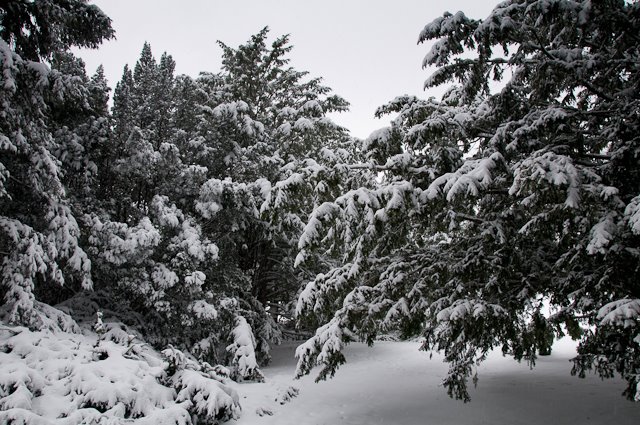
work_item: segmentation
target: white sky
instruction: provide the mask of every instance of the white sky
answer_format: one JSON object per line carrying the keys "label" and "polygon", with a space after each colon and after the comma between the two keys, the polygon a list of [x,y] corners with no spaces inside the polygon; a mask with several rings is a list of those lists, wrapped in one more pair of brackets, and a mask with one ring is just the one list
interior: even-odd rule
{"label": "white sky", "polygon": [[265,26],[270,26],[270,38],[289,33],[294,48],[290,55],[292,67],[309,72],[311,77],[323,77],[324,83],[351,103],[350,112],[333,116],[335,121],[351,130],[352,135],[363,138],[375,130],[386,125],[388,121],[374,119],[374,110],[400,94],[413,94],[425,98],[442,92],[423,92],[423,83],[430,71],[421,69],[422,60],[430,46],[416,44],[419,33],[426,24],[446,11],[454,12],[461,10],[471,18],[485,18],[498,0],[450,0],[446,2],[423,0],[225,0],[93,0],[112,19],[117,39],[105,43],[96,51],[83,50],[80,55],[84,60],[91,75],[100,63],[104,65],[106,75],[112,88],[120,80],[124,64],[135,65],[145,40],[150,43],[157,60],[165,50],[176,60],[176,73],[196,77],[200,71],[220,71],[221,51],[215,40],[220,40],[232,47],[237,47]]}

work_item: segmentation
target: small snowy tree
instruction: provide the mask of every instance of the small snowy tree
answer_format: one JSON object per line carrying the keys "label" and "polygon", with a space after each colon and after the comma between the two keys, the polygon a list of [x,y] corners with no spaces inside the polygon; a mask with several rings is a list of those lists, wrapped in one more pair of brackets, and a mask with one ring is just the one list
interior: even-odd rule
{"label": "small snowy tree", "polygon": [[[550,332],[560,336],[566,331],[580,340],[574,373],[595,369],[605,378],[617,372],[628,381],[626,397],[639,400],[640,347],[637,273],[640,267],[638,228],[640,181],[638,61],[639,3],[620,1],[507,0],[498,5],[485,20],[470,19],[462,13],[446,14],[424,27],[418,41],[435,40],[423,64],[437,67],[425,84],[426,88],[454,82],[441,101],[402,96],[378,110],[378,114],[397,113],[391,127],[372,134],[364,145],[371,167],[384,173],[379,188],[351,190],[315,209],[300,240],[301,256],[336,243],[344,254],[344,264],[316,277],[299,296],[297,313],[324,321],[314,337],[298,349],[298,375],[306,374],[315,363],[323,366],[321,377],[332,374],[344,360],[339,350],[356,337],[372,342],[378,333],[395,329],[405,336],[423,335],[425,350],[442,350],[451,367],[444,383],[450,395],[468,400],[467,379],[492,348],[534,364],[538,352],[548,350]],[[551,315],[542,307],[549,302]]]}
{"label": "small snowy tree", "polygon": [[167,197],[157,195],[152,199],[150,215],[141,219],[135,226],[96,217],[87,218],[90,222],[89,250],[96,268],[100,273],[101,286],[113,292],[115,297],[145,318],[144,327],[149,341],[163,347],[170,343],[200,355],[201,359],[213,362],[218,360],[215,350],[204,343],[217,333],[218,321],[217,304],[224,295],[210,291],[205,273],[218,258],[218,247],[203,236],[200,226],[169,201]]}
{"label": "small snowy tree", "polygon": [[170,346],[161,352],[168,361],[166,381],[177,390],[176,402],[181,402],[191,415],[192,420],[196,423],[203,421],[215,424],[238,418],[240,412],[239,397],[236,391],[226,384],[228,371],[212,368],[206,364],[201,364],[192,360],[182,352]]}
{"label": "small snowy tree", "polygon": [[258,366],[255,351],[256,342],[250,326],[244,317],[238,315],[235,320],[235,327],[231,333],[233,341],[227,348],[227,350],[231,356],[232,376],[237,380],[264,381],[264,377]]}

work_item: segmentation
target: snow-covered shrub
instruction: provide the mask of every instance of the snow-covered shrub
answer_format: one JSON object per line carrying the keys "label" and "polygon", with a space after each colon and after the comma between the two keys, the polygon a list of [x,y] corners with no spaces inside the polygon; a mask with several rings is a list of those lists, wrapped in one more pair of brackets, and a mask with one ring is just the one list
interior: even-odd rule
{"label": "snow-covered shrub", "polygon": [[125,343],[119,343],[106,339],[109,330],[99,340],[98,335],[86,328],[80,334],[80,328],[75,327],[75,332],[64,332],[60,328],[35,331],[1,322],[0,327],[0,423],[15,424],[48,424],[72,425],[83,423],[188,425],[200,421],[215,423],[238,417],[240,410],[237,393],[229,385],[234,383],[224,376],[225,370],[198,363],[182,354],[162,355],[143,343],[135,343],[130,339]]}
{"label": "snow-covered shrub", "polygon": [[288,386],[286,389],[280,390],[275,400],[277,402],[281,405],[288,403],[299,395],[300,391],[297,387],[293,386]]}
{"label": "snow-covered shrub", "polygon": [[236,392],[229,387],[213,379],[198,371],[185,369],[177,372],[171,379],[173,386],[178,392],[176,401],[181,402],[188,402],[186,407],[192,416],[204,421],[211,423],[216,423],[238,418],[240,411],[239,398]]}
{"label": "snow-covered shrub", "polygon": [[94,356],[95,336],[48,331],[30,332],[24,327],[3,327],[1,331],[0,370],[1,406],[0,421],[30,423],[34,421],[45,423],[74,423],[97,421],[102,417],[137,418],[145,416],[157,409],[162,409],[170,404],[174,398],[173,390],[159,384],[156,379],[163,373],[162,361],[148,351],[140,359],[124,358],[126,347],[105,341],[101,342],[101,349],[105,351],[100,361]]}
{"label": "snow-covered shrub", "polygon": [[173,347],[169,347],[161,352],[168,361],[166,382],[172,386],[177,392],[176,402],[183,402],[185,407],[197,421],[203,420],[207,423],[216,423],[238,418],[240,413],[239,395],[229,386],[230,382],[226,376],[228,371],[209,367],[206,363],[202,364],[190,359],[188,355]]}
{"label": "snow-covered shrub", "polygon": [[264,382],[264,377],[258,366],[255,353],[255,348],[256,342],[251,327],[247,322],[245,318],[241,316],[237,316],[235,320],[235,327],[232,331],[233,343],[228,346],[227,349],[231,356],[232,377],[237,380],[242,381],[244,380]]}

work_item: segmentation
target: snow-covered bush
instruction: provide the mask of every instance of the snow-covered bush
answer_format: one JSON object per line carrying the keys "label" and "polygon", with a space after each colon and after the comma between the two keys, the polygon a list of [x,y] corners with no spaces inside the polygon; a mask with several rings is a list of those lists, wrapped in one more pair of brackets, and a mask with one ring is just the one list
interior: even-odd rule
{"label": "snow-covered bush", "polygon": [[233,341],[226,349],[231,356],[232,377],[237,380],[242,381],[256,381],[260,382],[264,381],[264,377],[258,366],[255,351],[256,342],[251,328],[244,317],[238,315],[235,320],[235,326],[231,333]]}
{"label": "snow-covered bush", "polygon": [[170,346],[161,353],[168,362],[166,369],[167,376],[163,379],[177,391],[176,402],[183,402],[186,409],[190,412],[196,423],[201,420],[211,423],[216,423],[238,418],[240,411],[239,398],[237,392],[230,387],[228,378],[229,372],[226,368],[212,367],[205,363],[200,363],[189,358],[189,356]]}
{"label": "snow-covered bush", "polygon": [[[149,341],[161,347],[169,343],[178,345],[202,356],[203,360],[217,362],[217,354],[200,344],[195,348],[198,343],[216,333],[218,326],[217,306],[221,297],[207,285],[207,271],[218,258],[218,248],[202,234],[201,227],[165,197],[156,195],[152,200],[150,217],[144,217],[134,226],[93,217],[87,218],[91,230],[89,241],[92,245],[89,251],[92,255],[97,273],[102,276],[100,280],[121,303],[143,318],[141,330],[147,333]],[[111,281],[105,282],[107,275]]]}
{"label": "snow-covered bush", "polygon": [[[189,359],[175,360],[176,355],[158,353],[147,345],[127,337],[127,342],[116,342],[117,338],[112,329],[121,328],[119,324],[111,322],[102,323],[108,330],[99,337],[87,327],[81,331],[77,326],[65,332],[59,327],[37,331],[1,322],[0,327],[0,422],[11,424],[60,424],[99,423],[122,424],[126,423],[145,424],[187,425],[203,419],[207,423],[219,423],[238,416],[240,411],[237,394],[229,385],[234,383],[212,368]],[[73,322],[72,318],[57,310],[56,315],[64,322]]]}

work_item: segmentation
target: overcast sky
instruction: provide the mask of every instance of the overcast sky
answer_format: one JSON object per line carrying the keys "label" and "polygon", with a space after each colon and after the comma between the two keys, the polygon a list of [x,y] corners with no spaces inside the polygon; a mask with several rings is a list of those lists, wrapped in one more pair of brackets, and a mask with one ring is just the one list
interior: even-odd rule
{"label": "overcast sky", "polygon": [[450,0],[445,2],[424,0],[243,0],[239,1],[195,0],[93,0],[112,19],[117,39],[104,43],[99,50],[81,52],[89,73],[93,73],[99,64],[103,64],[109,83],[113,88],[121,77],[124,64],[134,65],[145,41],[149,41],[157,60],[165,50],[176,60],[176,73],[197,76],[200,71],[220,71],[221,51],[215,40],[220,40],[232,47],[237,47],[266,25],[271,28],[271,38],[288,33],[294,48],[290,55],[292,66],[299,70],[309,71],[312,77],[322,76],[326,84],[352,104],[349,112],[333,117],[337,122],[351,130],[352,135],[363,138],[387,123],[373,118],[374,109],[399,95],[413,94],[423,97],[440,94],[436,92],[424,92],[422,86],[430,71],[421,69],[421,61],[428,51],[428,46],[417,44],[418,34],[425,25],[445,11],[455,12],[461,10],[472,18],[484,18],[498,0]]}

